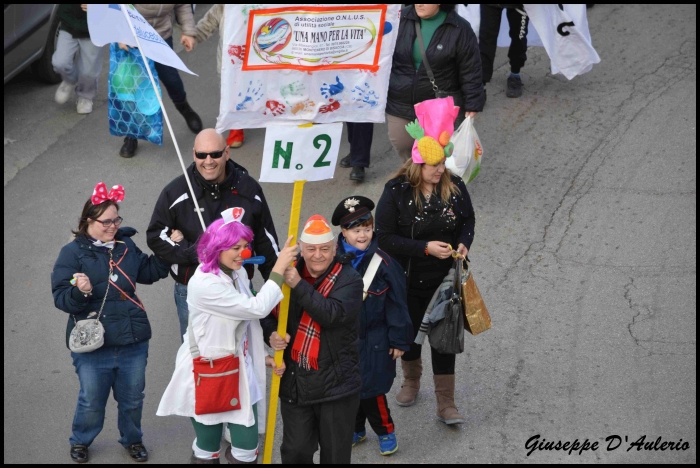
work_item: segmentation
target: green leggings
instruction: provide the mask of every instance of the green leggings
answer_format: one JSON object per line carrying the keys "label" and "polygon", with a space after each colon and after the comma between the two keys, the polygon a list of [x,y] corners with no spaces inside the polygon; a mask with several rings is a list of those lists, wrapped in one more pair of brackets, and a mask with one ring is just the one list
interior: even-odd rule
{"label": "green leggings", "polygon": [[[231,436],[232,446],[244,450],[252,450],[258,447],[258,426],[257,403],[252,406],[254,415],[255,423],[250,427],[246,427],[241,425],[228,423],[228,427]],[[198,422],[191,418],[197,438],[197,446],[201,449],[210,452],[216,452],[220,451],[223,423],[212,425],[205,425]]]}

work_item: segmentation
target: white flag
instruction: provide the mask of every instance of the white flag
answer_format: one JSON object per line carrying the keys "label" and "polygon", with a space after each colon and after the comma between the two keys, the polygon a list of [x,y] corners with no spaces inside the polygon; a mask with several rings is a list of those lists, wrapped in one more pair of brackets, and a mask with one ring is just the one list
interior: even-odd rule
{"label": "white flag", "polygon": [[[138,36],[141,46],[141,51],[146,57],[164,65],[172,67],[194,75],[197,75],[189,70],[173,50],[131,4],[89,4],[87,14],[90,37],[95,46],[102,46],[109,43],[120,42],[133,47],[137,46],[134,34]],[[124,13],[129,15],[134,28],[133,34]]]}
{"label": "white flag", "polygon": [[[528,46],[544,46],[551,60],[551,74],[562,73],[568,80],[591,70],[593,65],[600,62],[600,58],[591,43],[591,38],[588,26],[585,4],[523,4],[530,22],[528,29],[527,40]],[[478,39],[480,27],[480,4],[469,4],[468,6],[458,5],[458,13],[469,22]],[[510,45],[509,26],[505,10],[502,14],[501,25],[497,41],[498,47],[506,47]]]}
{"label": "white flag", "polygon": [[[480,16],[481,4],[457,4],[457,10],[458,14],[469,22],[478,40],[479,37],[480,23]],[[497,38],[497,47],[509,47],[511,42],[509,34],[509,23],[507,16],[506,7],[502,12],[499,32]],[[527,43],[528,47],[536,46],[543,47],[543,43],[534,27],[528,27],[527,37]]]}
{"label": "white flag", "polygon": [[[600,58],[592,46],[585,13],[585,5],[562,5],[561,7],[556,4],[525,4],[525,9],[530,19],[531,24],[536,28],[551,60],[551,69],[553,74],[560,73],[569,79],[592,70],[593,65],[600,62]],[[569,7],[577,7],[578,12],[584,12],[575,19]]]}

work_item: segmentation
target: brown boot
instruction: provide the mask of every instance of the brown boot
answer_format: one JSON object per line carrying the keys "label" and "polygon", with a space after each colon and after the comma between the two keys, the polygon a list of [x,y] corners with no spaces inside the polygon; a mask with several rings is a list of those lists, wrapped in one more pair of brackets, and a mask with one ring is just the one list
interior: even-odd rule
{"label": "brown boot", "polygon": [[256,464],[258,463],[257,458],[255,461],[247,462],[241,461],[237,459],[232,455],[231,446],[229,445],[226,450],[225,453],[225,458],[228,460],[229,464]]}
{"label": "brown boot", "polygon": [[455,377],[452,373],[451,375],[434,375],[435,390],[437,402],[437,418],[442,422],[449,425],[456,424],[460,424],[465,422],[464,418],[458,411],[455,405],[454,400]]}
{"label": "brown boot", "polygon": [[405,407],[410,406],[414,404],[417,395],[420,388],[420,380],[422,373],[422,361],[420,357],[419,359],[412,361],[407,361],[401,360],[402,368],[404,377],[404,381],[399,392],[397,394],[395,398],[397,405]]}

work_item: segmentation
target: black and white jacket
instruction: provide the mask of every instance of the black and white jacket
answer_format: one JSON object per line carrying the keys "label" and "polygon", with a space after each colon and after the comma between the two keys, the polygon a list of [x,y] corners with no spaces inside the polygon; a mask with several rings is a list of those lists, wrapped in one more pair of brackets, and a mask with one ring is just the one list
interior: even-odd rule
{"label": "black and white jacket", "polygon": [[[277,236],[269,208],[261,188],[257,181],[250,176],[245,168],[229,160],[226,166],[226,179],[218,184],[212,184],[201,177],[194,162],[187,169],[205,224],[209,225],[221,216],[221,212],[229,208],[242,207],[245,212],[242,222],[253,230],[254,236],[253,245],[254,255],[263,255],[267,261],[258,268],[266,281],[279,253]],[[161,193],[156,204],[147,232],[147,243],[154,253],[171,264],[171,276],[179,283],[186,284],[194,273],[199,263],[196,251],[196,242],[203,232],[184,175],[181,175],[168,184]],[[184,239],[178,243],[173,242],[169,237],[174,229],[183,232]],[[246,265],[249,277],[253,276],[252,266]]]}

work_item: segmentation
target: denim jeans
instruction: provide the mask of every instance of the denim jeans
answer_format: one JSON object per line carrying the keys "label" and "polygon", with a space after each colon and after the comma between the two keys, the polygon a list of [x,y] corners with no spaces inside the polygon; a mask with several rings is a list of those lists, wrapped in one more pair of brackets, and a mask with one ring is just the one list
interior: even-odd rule
{"label": "denim jeans", "polygon": [[[184,85],[177,69],[157,62],[154,63],[154,64],[160,80],[165,87],[173,103],[178,104],[185,102],[186,96]],[[173,46],[173,39],[171,37],[165,40],[172,49]]]}
{"label": "denim jeans", "polygon": [[175,282],[174,289],[174,296],[179,320],[181,341],[184,341],[184,335],[187,331],[188,323],[188,315],[187,292],[187,286],[177,282]]}
{"label": "denim jeans", "polygon": [[111,389],[118,406],[118,428],[121,436],[119,442],[126,447],[132,444],[142,442],[141,422],[145,384],[145,371],[148,355],[149,341],[120,346],[101,348],[89,353],[71,353],[73,363],[80,382],[80,389],[72,429],[72,434],[69,440],[71,445],[80,444],[89,446],[101,431],[104,423],[106,405]]}

